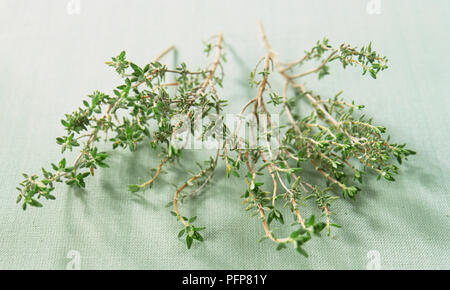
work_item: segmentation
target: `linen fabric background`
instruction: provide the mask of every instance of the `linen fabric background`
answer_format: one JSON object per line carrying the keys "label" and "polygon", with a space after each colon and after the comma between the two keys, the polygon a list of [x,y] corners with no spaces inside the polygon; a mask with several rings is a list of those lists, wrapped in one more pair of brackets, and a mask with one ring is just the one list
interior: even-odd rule
{"label": "linen fabric background", "polygon": [[[365,269],[376,263],[383,269],[449,269],[449,133],[450,1],[365,1],[142,1],[80,0],[80,6],[67,6],[70,1],[44,1],[0,0],[0,269],[64,269],[74,263],[73,253],[79,253],[81,269]],[[164,206],[172,198],[174,187],[188,177],[186,170],[192,167],[188,161],[205,158],[206,154],[200,151],[186,151],[187,162],[170,168],[152,188],[140,197],[127,192],[127,185],[148,177],[150,169],[156,167],[157,158],[145,142],[135,154],[121,150],[114,151],[109,161],[111,168],[99,170],[89,181],[85,190],[72,189],[60,184],[54,192],[58,200],[45,202],[42,209],[31,208],[24,213],[15,203],[17,183],[22,179],[21,172],[40,173],[40,168],[62,159],[54,138],[65,134],[59,119],[80,106],[85,96],[96,89],[109,94],[122,81],[104,62],[126,49],[129,59],[139,64],[147,63],[172,43],[179,50],[162,61],[170,65],[182,61],[194,68],[207,64],[202,41],[219,32],[224,32],[227,59],[222,96],[232,101],[226,111],[237,113],[239,108],[255,94],[255,90],[248,87],[247,79],[255,64],[266,53],[256,24],[259,19],[263,20],[270,42],[283,61],[297,59],[318,40],[327,37],[334,46],[344,42],[359,46],[373,42],[373,48],[390,58],[389,67],[377,80],[361,76],[361,70],[332,64],[331,75],[318,82],[316,75],[305,78],[306,86],[325,96],[332,96],[342,89],[347,100],[366,105],[365,113],[374,117],[374,123],[386,126],[393,141],[406,144],[418,153],[402,166],[396,182],[377,181],[371,174],[356,201],[340,200],[332,208],[338,213],[334,220],[344,228],[334,230],[333,237],[314,238],[305,248],[311,256],[306,260],[292,249],[275,252],[275,245],[269,242],[257,243],[264,233],[259,221],[243,210],[240,197],[245,189],[244,181],[237,178],[226,179],[221,165],[213,182],[202,195],[182,206],[183,213],[189,216],[198,215],[198,224],[208,228],[204,231],[205,243],[196,243],[189,252],[182,241],[176,238],[180,225]],[[274,88],[281,88],[282,80],[276,76],[271,81]],[[102,149],[112,152],[110,145],[101,145]]]}

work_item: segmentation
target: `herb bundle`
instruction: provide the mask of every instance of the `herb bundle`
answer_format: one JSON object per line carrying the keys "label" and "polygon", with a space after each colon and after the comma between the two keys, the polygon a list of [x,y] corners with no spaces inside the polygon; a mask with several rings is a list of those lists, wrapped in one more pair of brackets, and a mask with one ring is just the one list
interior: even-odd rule
{"label": "herb bundle", "polygon": [[[225,164],[227,177],[234,176],[245,179],[247,185],[242,196],[246,209],[259,217],[265,232],[264,238],[276,242],[278,251],[290,244],[301,254],[307,256],[303,246],[314,234],[319,235],[325,228],[329,236],[332,227],[341,227],[332,222],[332,202],[340,196],[353,199],[360,190],[356,183],[362,183],[366,171],[373,171],[380,177],[392,182],[399,169],[391,160],[395,158],[400,163],[415,152],[405,148],[405,144],[393,144],[384,135],[386,131],[384,127],[372,124],[372,119],[358,113],[364,106],[346,102],[339,94],[331,98],[325,98],[307,89],[298,80],[308,75],[317,74],[319,79],[329,74],[329,63],[340,62],[343,67],[357,66],[374,78],[387,67],[387,59],[377,54],[370,45],[358,49],[345,44],[335,47],[331,46],[327,39],[320,41],[300,59],[289,63],[280,63],[260,25],[267,53],[250,75],[249,85],[256,88],[255,96],[242,107],[234,127],[225,122],[224,108],[227,102],[218,95],[218,88],[222,87],[223,75],[222,65],[226,60],[223,50],[223,38],[221,34],[215,37],[215,42],[206,44],[205,53],[214,55],[212,61],[202,69],[190,70],[184,63],[173,69],[159,62],[173,47],[166,50],[153,61],[141,67],[127,60],[124,51],[107,63],[124,79],[124,83],[113,90],[112,96],[97,91],[88,96],[81,107],[61,120],[67,134],[55,139],[61,147],[61,153],[79,148],[79,154],[71,165],[64,158],[47,169],[42,168],[42,176],[23,174],[24,179],[18,188],[17,204],[21,202],[24,210],[29,206],[42,207],[39,199],[55,199],[53,193],[56,183],[65,183],[70,186],[85,187],[85,179],[99,168],[108,167],[109,153],[98,150],[98,142],[102,139],[111,143],[113,149],[121,148],[135,151],[138,144],[148,140],[160,160],[146,182],[128,185],[128,190],[134,193],[150,188],[164,168],[180,162],[188,146],[189,138],[180,137],[181,133],[196,133],[202,141],[211,138],[215,140],[215,153],[201,163],[197,162],[199,169],[176,189],[168,205],[173,208],[171,212],[183,226],[177,237],[184,238],[189,249],[194,240],[203,241],[200,231],[205,228],[193,225],[197,217],[186,217],[181,214],[179,204],[188,196],[194,196],[205,189],[212,180],[220,158]],[[286,210],[294,214],[288,237],[279,238],[270,227],[274,221],[284,225]],[[284,81],[283,89],[279,92],[273,89],[270,82],[273,71],[281,75]],[[321,217],[303,217],[301,206],[312,206],[316,208]],[[318,62],[318,66],[313,69],[300,72],[294,72],[308,61]],[[300,103],[310,105],[310,113],[300,118],[297,112]],[[280,122],[274,122],[278,108],[282,108]],[[198,130],[193,129],[200,119],[203,123]],[[315,174],[305,173],[306,167],[314,170]],[[249,134],[240,134],[243,125]],[[271,180],[269,185],[264,184],[265,179]],[[249,111],[248,119],[242,118]],[[173,77],[174,81],[165,81]]]}

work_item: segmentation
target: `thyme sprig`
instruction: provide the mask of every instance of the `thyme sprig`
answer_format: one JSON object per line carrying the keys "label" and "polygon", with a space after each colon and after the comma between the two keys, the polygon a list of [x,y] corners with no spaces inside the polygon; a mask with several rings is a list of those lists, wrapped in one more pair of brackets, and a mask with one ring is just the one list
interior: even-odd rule
{"label": "thyme sprig", "polygon": [[[191,70],[183,63],[173,69],[161,63],[160,59],[174,48],[169,48],[151,62],[141,67],[127,59],[124,51],[107,62],[125,81],[115,88],[111,96],[97,91],[91,94],[78,110],[65,116],[61,122],[67,133],[55,139],[62,153],[79,148],[79,153],[72,165],[68,165],[65,157],[48,169],[42,168],[42,176],[23,174],[25,179],[20,183],[17,201],[25,209],[29,206],[41,207],[40,198],[54,199],[55,183],[65,183],[71,186],[85,187],[85,179],[99,168],[108,167],[109,153],[100,151],[97,144],[102,138],[111,144],[113,149],[121,148],[133,151],[146,139],[160,160],[145,182],[127,185],[131,193],[142,192],[152,187],[164,169],[181,160],[190,140],[179,135],[194,132],[195,125],[201,119],[203,123],[197,135],[202,141],[211,138],[217,141],[215,154],[209,156],[201,163],[197,162],[199,169],[177,187],[168,206],[174,208],[171,212],[182,225],[178,238],[184,237],[188,249],[196,241],[204,241],[200,232],[205,228],[194,225],[197,217],[185,217],[180,210],[180,203],[204,190],[212,180],[221,158],[224,162],[226,175],[245,179],[246,187],[242,196],[246,209],[261,220],[264,237],[276,243],[278,251],[290,244],[302,255],[308,256],[303,246],[315,235],[319,236],[324,229],[330,236],[332,227],[341,227],[333,221],[332,203],[341,196],[353,199],[361,190],[357,185],[363,183],[366,172],[371,171],[388,181],[394,181],[399,168],[391,161],[395,158],[399,164],[414,152],[402,144],[390,143],[390,137],[385,137],[386,128],[375,123],[361,112],[364,107],[341,97],[342,92],[330,97],[325,97],[306,88],[299,80],[315,74],[321,79],[330,73],[330,62],[340,62],[344,69],[350,66],[362,68],[362,72],[376,78],[379,72],[387,69],[387,58],[374,51],[371,44],[360,48],[344,44],[334,48],[327,39],[320,40],[298,60],[287,63],[279,62],[260,23],[260,29],[267,52],[250,74],[249,85],[255,88],[255,95],[241,108],[235,129],[224,122],[226,101],[219,96],[218,88],[222,87],[224,55],[222,34],[217,35],[214,43],[205,43],[205,53],[214,55],[212,61],[202,69]],[[276,222],[284,226],[286,210],[293,214],[293,224],[289,226],[290,235],[280,238],[270,226]],[[273,73],[281,74],[284,84],[279,92],[271,86]],[[303,216],[303,206],[313,206],[320,216]],[[296,113],[300,104],[309,106],[310,112],[302,117]],[[318,62],[317,66],[309,70],[301,70],[306,62]],[[282,108],[281,119],[277,123],[274,113]],[[241,126],[249,130],[249,136],[241,136]],[[313,169],[316,174],[305,173],[305,169]],[[250,117],[244,121],[243,117],[248,112]],[[165,81],[173,76],[174,81]],[[266,180],[270,180],[270,185],[265,185]]]}
{"label": "thyme sprig", "polygon": [[[329,73],[328,64],[338,59],[344,67],[361,65],[364,75],[368,70],[374,79],[377,73],[387,68],[387,59],[372,51],[371,44],[360,49],[354,48],[344,44],[335,49],[326,40],[319,42],[298,61],[283,64],[278,59],[270,44],[261,24],[260,28],[267,51],[260,81],[255,81],[255,73],[250,74],[250,85],[258,85],[256,96],[242,108],[242,113],[249,107],[249,103],[253,105],[252,113],[256,122],[252,136],[258,136],[252,143],[261,144],[253,148],[243,146],[244,142],[239,142],[236,164],[244,163],[248,171],[246,177],[248,187],[243,196],[246,207],[261,219],[267,238],[278,244],[277,250],[285,248],[287,244],[292,244],[300,254],[307,256],[303,246],[314,234],[319,235],[324,228],[330,236],[331,227],[341,227],[332,222],[331,203],[341,195],[353,199],[360,190],[356,183],[362,183],[367,168],[376,172],[379,178],[394,181],[394,175],[398,173],[398,167],[391,162],[393,156],[400,162],[416,152],[405,148],[405,144],[389,144],[389,137],[382,136],[386,131],[385,127],[372,125],[372,119],[355,113],[365,107],[346,102],[337,95],[326,99],[306,89],[297,79],[316,73],[320,79]],[[273,219],[284,225],[284,218],[278,205],[277,201],[283,201],[284,207],[288,207],[294,216],[294,224],[299,225],[287,238],[277,238],[269,227]],[[282,105],[288,124],[283,125],[286,129],[277,136],[272,134],[273,126],[270,111],[265,104],[263,94],[270,88],[270,102],[274,107]],[[313,214],[305,220],[300,213],[299,204],[303,204],[312,199],[324,218],[323,222],[316,219]],[[284,85],[281,92],[272,91],[269,81],[271,63],[284,80]],[[316,68],[305,72],[296,73],[290,72],[305,62],[314,59],[321,62]],[[312,167],[324,181],[321,185],[308,180],[308,175],[302,174],[303,168]],[[312,112],[301,120],[295,112],[300,101],[306,101],[310,106]],[[273,183],[271,192],[264,190],[257,176],[264,175],[264,169],[270,175]],[[269,138],[277,138],[278,148],[271,148]],[[294,94],[289,96],[289,88],[294,89]],[[257,169],[257,163],[263,164]],[[277,191],[281,186],[282,192]]]}

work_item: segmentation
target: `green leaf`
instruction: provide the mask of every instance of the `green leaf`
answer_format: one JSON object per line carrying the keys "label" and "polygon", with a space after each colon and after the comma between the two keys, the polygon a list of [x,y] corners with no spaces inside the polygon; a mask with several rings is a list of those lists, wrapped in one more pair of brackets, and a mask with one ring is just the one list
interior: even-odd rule
{"label": "green leaf", "polygon": [[304,220],[306,221],[304,222],[306,227],[309,227],[314,225],[315,220],[315,216],[313,215],[311,215],[308,219]]}
{"label": "green leaf", "polygon": [[43,205],[36,200],[35,199],[31,199],[28,203],[32,206],[37,207],[42,207]]}
{"label": "green leaf", "polygon": [[306,233],[306,230],[302,228],[299,228],[299,229],[291,233],[290,237],[294,239],[298,237],[298,236],[303,234]]}
{"label": "green leaf", "polygon": [[187,235],[186,238],[186,240],[187,248],[190,249],[193,241],[193,238],[191,236]]}
{"label": "green leaf", "polygon": [[231,172],[233,176],[234,174],[234,176],[239,178],[240,176],[238,172],[236,170],[232,170]]}
{"label": "green leaf", "polygon": [[304,249],[299,246],[297,246],[296,250],[298,250],[296,251],[305,257],[308,258],[308,254],[307,253]]}
{"label": "green leaf", "polygon": [[270,224],[275,216],[274,212],[272,210],[268,215],[267,219],[267,223]]}
{"label": "green leaf", "polygon": [[259,243],[260,243],[268,239],[268,237],[267,236],[263,236],[259,241]]}
{"label": "green leaf", "polygon": [[59,169],[61,169],[65,168],[66,164],[66,160],[64,157],[59,163]]}
{"label": "green leaf", "polygon": [[318,223],[313,226],[313,229],[315,234],[319,234],[326,226],[326,224],[322,222],[320,223]]}
{"label": "green leaf", "polygon": [[113,90],[114,94],[118,97],[120,98],[122,96],[120,92],[116,90]]}
{"label": "green leaf", "polygon": [[204,240],[200,233],[196,232],[194,232],[193,237],[193,239],[195,239],[201,242],[205,241]]}
{"label": "green leaf", "polygon": [[46,198],[51,200],[55,200],[57,198],[55,196],[48,194],[44,196],[46,197]]}
{"label": "green leaf", "polygon": [[65,127],[70,127],[70,125],[67,121],[63,120],[61,120],[61,124]]}
{"label": "green leaf", "polygon": [[140,186],[136,184],[132,184],[128,185],[128,190],[131,192],[138,192],[140,190]]}
{"label": "green leaf", "polygon": [[144,72],[140,67],[133,63],[130,63],[131,68],[138,74],[141,75],[145,74],[144,73]]}
{"label": "green leaf", "polygon": [[282,214],[278,210],[274,210],[275,216],[276,219],[282,224],[284,224],[284,219]]}
{"label": "green leaf", "polygon": [[391,182],[395,181],[394,177],[393,177],[389,174],[385,174],[384,176],[384,180],[385,179],[389,181],[393,181]]}
{"label": "green leaf", "polygon": [[109,168],[109,165],[103,162],[99,161],[95,163],[100,167],[105,168]]}

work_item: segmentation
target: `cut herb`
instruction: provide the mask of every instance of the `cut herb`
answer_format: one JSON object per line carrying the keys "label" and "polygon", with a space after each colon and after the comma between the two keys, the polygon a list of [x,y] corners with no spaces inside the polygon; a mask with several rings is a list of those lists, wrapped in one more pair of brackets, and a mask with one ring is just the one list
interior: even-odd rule
{"label": "cut herb", "polygon": [[[70,166],[64,158],[49,169],[42,168],[42,176],[23,174],[24,179],[20,184],[17,202],[25,209],[29,206],[42,207],[39,198],[54,199],[55,184],[64,182],[71,186],[85,187],[85,179],[99,168],[108,168],[109,153],[100,151],[96,145],[102,136],[111,143],[113,149],[121,148],[135,151],[139,143],[149,139],[151,147],[159,152],[159,163],[145,182],[128,185],[128,191],[135,193],[149,189],[165,169],[183,158],[188,142],[178,135],[202,119],[199,138],[203,141],[211,137],[217,141],[215,154],[198,163],[199,170],[176,187],[168,207],[174,208],[171,212],[183,226],[177,236],[184,239],[189,249],[195,241],[203,242],[202,227],[193,226],[197,217],[187,218],[179,211],[179,203],[203,190],[212,180],[220,158],[224,160],[226,176],[245,179],[247,185],[242,196],[246,208],[260,219],[265,233],[264,238],[276,242],[278,251],[290,244],[303,256],[308,256],[304,248],[305,243],[325,229],[330,236],[331,227],[341,228],[332,219],[331,203],[341,196],[353,199],[361,191],[357,184],[363,183],[366,171],[372,171],[388,181],[394,181],[399,168],[391,161],[394,157],[399,164],[415,152],[405,148],[405,144],[392,144],[384,135],[387,129],[374,123],[359,112],[365,107],[347,102],[338,94],[328,99],[305,88],[298,80],[309,75],[317,75],[320,80],[330,73],[329,62],[340,62],[344,68],[350,66],[361,67],[363,75],[367,73],[374,78],[387,67],[387,58],[376,53],[370,44],[360,49],[344,44],[334,48],[327,39],[320,41],[299,60],[288,63],[280,62],[271,47],[261,25],[260,26],[267,53],[250,74],[249,86],[256,88],[255,96],[242,107],[235,129],[224,123],[225,115],[223,111],[226,101],[219,97],[217,88],[222,87],[223,75],[222,65],[225,60],[222,35],[217,36],[214,43],[206,43],[205,54],[214,54],[212,62],[203,69],[191,70],[183,63],[172,69],[158,61],[173,48],[165,51],[152,62],[141,66],[127,60],[125,51],[107,63],[124,79],[124,83],[114,89],[112,96],[97,91],[92,93],[78,110],[65,116],[61,123],[67,131],[66,135],[56,138],[62,153],[79,148],[79,155]],[[270,83],[273,69],[283,77],[284,85],[281,91],[274,90]],[[287,237],[277,238],[270,226],[275,224],[293,228]],[[301,206],[312,206],[320,213],[320,217],[302,217]],[[250,118],[244,125],[250,132],[249,137],[241,136],[242,116],[251,109]],[[310,106],[310,113],[302,117],[295,113],[300,102]],[[294,72],[308,61],[320,62],[315,69],[299,72]],[[314,170],[316,175],[322,178],[321,183],[302,170],[309,167]],[[295,219],[293,225],[283,214],[283,207],[289,209]],[[280,123],[273,122],[274,112],[282,107]],[[166,82],[170,75],[176,79],[172,82]],[[150,121],[156,121],[156,128],[150,126]],[[265,185],[263,180],[270,180],[270,185]],[[258,71],[260,63],[264,67]],[[185,117],[178,121],[177,116]]]}

